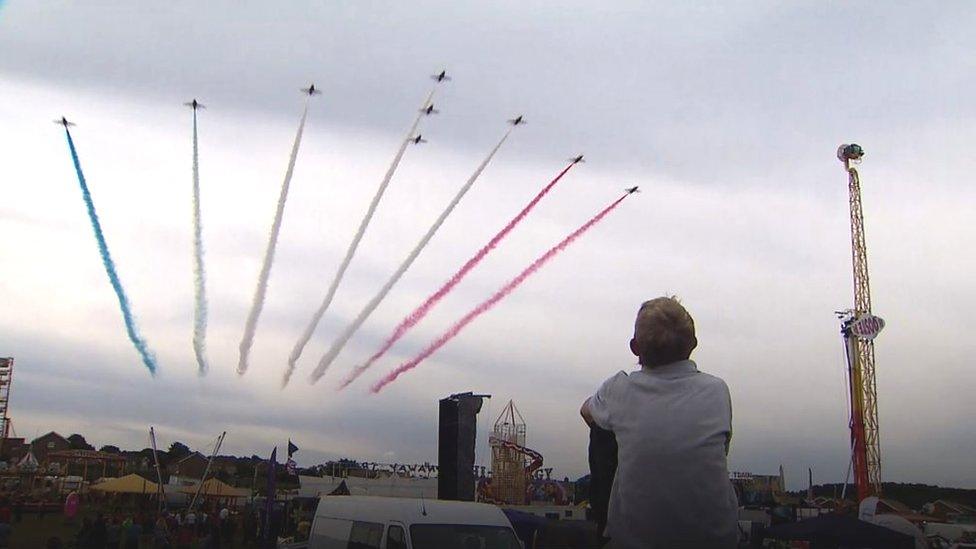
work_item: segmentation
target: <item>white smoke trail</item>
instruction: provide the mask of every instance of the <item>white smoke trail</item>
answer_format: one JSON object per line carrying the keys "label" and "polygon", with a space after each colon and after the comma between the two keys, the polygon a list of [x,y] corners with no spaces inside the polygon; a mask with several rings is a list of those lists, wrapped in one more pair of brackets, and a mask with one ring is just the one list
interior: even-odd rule
{"label": "white smoke trail", "polygon": [[511,133],[512,129],[509,129],[454,197],[420,241],[380,290],[353,321],[340,335],[334,342],[329,350],[322,358],[310,377],[310,382],[315,383],[325,372],[344,347],[349,340],[378,306],[396,283],[408,269],[463,197],[473,185]]}
{"label": "white smoke trail", "polygon": [[247,370],[249,354],[254,338],[257,322],[263,307],[268,281],[276,247],[279,232],[290,183],[295,165],[308,112],[308,99],[307,97],[293,145],[283,183],[281,189],[275,215],[271,229],[263,263],[259,275],[251,309],[246,321],[244,333],[239,346],[240,355],[237,373],[242,376]]}
{"label": "white smoke trail", "polygon": [[202,376],[208,372],[208,364],[206,353],[207,303],[205,289],[205,273],[203,257],[202,231],[200,209],[200,195],[198,149],[197,116],[197,109],[193,108],[193,157],[192,161],[193,191],[192,203],[193,215],[194,274],[195,305],[194,312],[194,330],[192,343],[198,366],[198,374]]}
{"label": "white smoke trail", "polygon": [[424,115],[423,109],[430,105],[435,90],[432,89],[425,100],[419,113],[407,133],[372,200],[365,215],[362,220],[330,285],[322,302],[291,352],[288,359],[288,363],[282,381],[282,387],[286,386],[294,372],[297,361],[301,356],[305,347],[313,335],[318,324],[330,305],[345,273],[384,193],[392,178]]}

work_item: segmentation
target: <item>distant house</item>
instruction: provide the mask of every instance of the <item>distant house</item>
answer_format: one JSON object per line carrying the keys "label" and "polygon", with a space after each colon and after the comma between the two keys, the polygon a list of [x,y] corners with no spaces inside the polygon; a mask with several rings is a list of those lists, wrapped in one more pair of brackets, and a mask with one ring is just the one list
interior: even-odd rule
{"label": "distant house", "polygon": [[207,457],[198,452],[194,452],[177,461],[170,463],[166,468],[171,475],[186,479],[202,479],[208,461]]}
{"label": "distant house", "polygon": [[939,500],[925,505],[925,509],[927,513],[945,522],[972,523],[976,522],[976,508],[966,505],[946,500]]}
{"label": "distant house", "polygon": [[38,461],[45,462],[48,453],[53,452],[58,452],[67,450],[71,448],[71,444],[68,440],[57,433],[52,431],[33,440],[31,444],[33,452]]}
{"label": "distant house", "polygon": [[16,463],[27,452],[29,447],[24,438],[18,438],[4,437],[0,443],[0,461],[6,461]]}

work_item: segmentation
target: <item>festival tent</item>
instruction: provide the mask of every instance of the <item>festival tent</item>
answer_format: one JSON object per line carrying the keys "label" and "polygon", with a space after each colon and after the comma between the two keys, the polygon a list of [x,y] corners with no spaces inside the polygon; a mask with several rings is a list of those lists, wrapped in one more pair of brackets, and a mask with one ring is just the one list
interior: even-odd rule
{"label": "festival tent", "polygon": [[109,479],[90,486],[91,490],[99,491],[107,493],[153,494],[158,493],[158,485],[136,474],[130,474],[122,477]]}
{"label": "festival tent", "polygon": [[[251,491],[246,488],[239,488],[233,487],[215,478],[207,479],[203,484],[199,495],[210,497],[227,498],[239,498],[250,497]],[[183,487],[181,491],[191,495],[196,494],[199,484]]]}
{"label": "festival tent", "polygon": [[329,493],[329,495],[336,496],[351,495],[351,493],[344,479],[336,489]]}
{"label": "festival tent", "polygon": [[211,478],[203,482],[202,485],[198,484],[182,487],[180,491],[192,497],[196,494],[198,489],[200,489],[200,496],[205,499],[221,501],[225,501],[234,506],[239,505],[237,500],[251,497],[251,490],[246,488],[239,488],[233,487],[215,478]]}
{"label": "festival tent", "polygon": [[30,448],[20,461],[17,463],[17,467],[24,470],[32,471],[36,471],[39,467],[39,463],[33,452],[32,448]]}

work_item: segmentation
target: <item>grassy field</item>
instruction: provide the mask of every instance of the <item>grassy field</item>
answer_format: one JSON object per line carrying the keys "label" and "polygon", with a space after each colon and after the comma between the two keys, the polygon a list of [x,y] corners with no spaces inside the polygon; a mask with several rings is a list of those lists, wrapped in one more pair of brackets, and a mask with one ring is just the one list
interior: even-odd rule
{"label": "grassy field", "polygon": [[47,540],[55,535],[65,541],[73,538],[79,527],[78,525],[67,525],[61,513],[46,515],[44,519],[40,519],[35,515],[24,515],[23,520],[12,524],[12,531],[9,543],[10,549],[42,549],[46,547]]}

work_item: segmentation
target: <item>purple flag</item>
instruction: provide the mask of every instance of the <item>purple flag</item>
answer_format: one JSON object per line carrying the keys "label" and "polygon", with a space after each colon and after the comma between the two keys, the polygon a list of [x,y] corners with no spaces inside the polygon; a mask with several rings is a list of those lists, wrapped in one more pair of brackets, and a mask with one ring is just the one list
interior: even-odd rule
{"label": "purple flag", "polygon": [[272,522],[272,516],[274,509],[276,482],[276,454],[277,448],[275,447],[272,452],[269,462],[265,508],[265,512],[263,532],[263,539],[266,543],[270,542],[277,543],[273,538],[274,534],[271,530]]}

